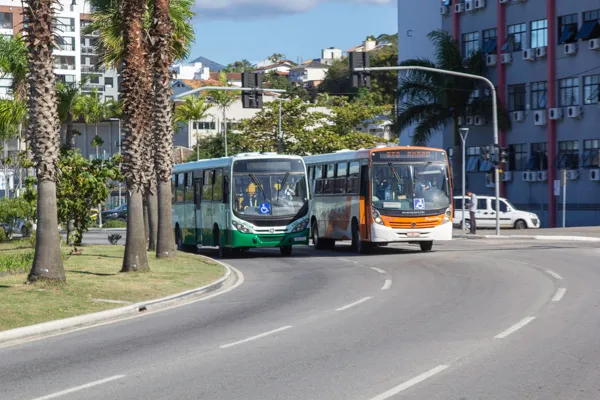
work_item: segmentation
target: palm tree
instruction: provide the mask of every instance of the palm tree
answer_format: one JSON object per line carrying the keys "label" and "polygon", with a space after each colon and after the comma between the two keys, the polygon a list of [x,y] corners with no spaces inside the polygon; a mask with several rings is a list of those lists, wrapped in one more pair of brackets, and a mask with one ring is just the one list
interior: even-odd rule
{"label": "palm tree", "polygon": [[26,0],[23,12],[29,22],[26,28],[27,34],[25,38],[28,49],[28,60],[29,70],[28,79],[30,88],[29,109],[29,137],[31,142],[37,174],[37,224],[36,243],[33,264],[28,277],[28,281],[46,280],[66,281],[60,247],[56,193],[57,167],[60,143],[58,110],[53,67],[53,52],[54,43],[52,26],[54,14],[55,0]]}
{"label": "palm tree", "polygon": [[[228,153],[227,146],[227,124],[226,113],[230,106],[238,99],[240,92],[238,91],[219,91],[215,90],[209,92],[209,96],[213,104],[217,106],[221,112],[222,116],[222,134],[224,139],[225,153],[226,157]],[[219,75],[219,80],[223,86],[228,86],[227,78],[225,73],[221,72]]]}
{"label": "palm tree", "polygon": [[78,118],[83,118],[85,124],[94,124],[95,128],[95,137],[98,137],[98,125],[105,117],[105,108],[97,89],[93,89],[92,93],[81,96],[78,101],[74,104],[73,111],[74,115]]}
{"label": "palm tree", "polygon": [[[190,127],[190,123],[201,121],[206,118],[211,107],[211,104],[208,104],[206,96],[187,96],[183,98],[183,103],[175,108],[174,117],[174,121],[177,123],[188,123],[188,130]],[[199,138],[197,134],[196,139],[196,147],[197,159],[199,159]]]}
{"label": "palm tree", "polygon": [[65,148],[72,149],[76,147],[75,132],[73,126],[74,120],[80,116],[77,114],[82,112],[81,108],[82,100],[81,89],[88,81],[83,77],[79,83],[68,83],[58,82],[56,90],[59,104],[58,105],[59,117],[62,124],[66,124],[65,144]]}
{"label": "palm tree", "polygon": [[[425,145],[434,134],[445,128],[448,124],[452,124],[454,134],[455,160],[461,160],[460,148],[459,119],[469,115],[478,114],[490,119],[492,115],[492,99],[488,96],[475,96],[475,94],[484,92],[480,82],[473,79],[457,77],[433,72],[419,71],[412,71],[402,76],[398,89],[398,97],[404,99],[399,108],[399,115],[396,122],[396,128],[400,131],[415,126],[414,133],[412,140],[414,145]],[[479,51],[464,59],[461,54],[459,45],[449,34],[443,31],[433,31],[428,36],[435,47],[436,60],[414,59],[404,61],[401,65],[408,66],[420,66],[447,70],[483,76],[485,72],[484,58]],[[510,130],[510,122],[507,112],[500,107],[498,118],[500,130]]]}
{"label": "palm tree", "polygon": [[285,58],[285,55],[281,53],[274,53],[267,59],[270,61],[274,64],[278,63],[281,60]]}

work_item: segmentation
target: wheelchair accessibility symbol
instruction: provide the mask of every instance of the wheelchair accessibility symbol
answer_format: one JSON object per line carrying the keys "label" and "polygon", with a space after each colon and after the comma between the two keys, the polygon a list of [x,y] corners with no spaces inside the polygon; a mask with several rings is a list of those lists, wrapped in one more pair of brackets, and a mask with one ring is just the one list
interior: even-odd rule
{"label": "wheelchair accessibility symbol", "polygon": [[415,198],[414,201],[414,209],[417,210],[424,210],[425,208],[425,202],[423,198]]}
{"label": "wheelchair accessibility symbol", "polygon": [[271,212],[271,204],[269,203],[261,203],[259,209],[259,213],[264,215],[266,214],[270,214]]}

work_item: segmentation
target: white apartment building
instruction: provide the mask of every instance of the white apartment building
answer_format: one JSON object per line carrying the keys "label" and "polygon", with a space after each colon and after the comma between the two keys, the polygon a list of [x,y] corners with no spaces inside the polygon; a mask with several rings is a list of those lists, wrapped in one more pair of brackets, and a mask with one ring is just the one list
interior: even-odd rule
{"label": "white apartment building", "polygon": [[173,79],[196,80],[205,80],[210,79],[210,70],[208,66],[204,66],[202,62],[194,62],[192,63],[178,63],[174,64],[171,68],[173,75]]}
{"label": "white apartment building", "polygon": [[334,61],[342,58],[343,54],[342,50],[337,48],[331,47],[330,48],[322,49],[322,55],[320,61],[322,64],[331,65]]}

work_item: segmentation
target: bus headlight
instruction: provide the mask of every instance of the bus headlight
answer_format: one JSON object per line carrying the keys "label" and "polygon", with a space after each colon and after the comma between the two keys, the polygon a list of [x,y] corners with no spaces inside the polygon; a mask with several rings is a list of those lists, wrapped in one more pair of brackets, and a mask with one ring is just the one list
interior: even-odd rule
{"label": "bus headlight", "polygon": [[379,212],[379,211],[374,208],[372,208],[372,216],[375,223],[382,225],[384,225],[384,223]]}
{"label": "bus headlight", "polygon": [[452,211],[451,207],[447,209],[444,216],[443,222],[449,222],[451,220],[452,216]]}
{"label": "bus headlight", "polygon": [[295,233],[304,231],[307,227],[309,222],[308,219],[298,224],[293,228],[292,233]]}
{"label": "bus headlight", "polygon": [[232,224],[237,231],[244,233],[251,233],[251,230],[247,227],[245,225],[241,224],[236,221],[232,221]]}

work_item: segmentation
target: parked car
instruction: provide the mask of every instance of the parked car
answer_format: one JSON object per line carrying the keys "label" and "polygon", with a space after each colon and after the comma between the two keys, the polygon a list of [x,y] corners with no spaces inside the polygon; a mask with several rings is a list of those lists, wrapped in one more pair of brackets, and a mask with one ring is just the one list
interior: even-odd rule
{"label": "parked car", "polygon": [[[540,221],[537,215],[533,213],[516,209],[506,198],[500,198],[500,212],[499,219],[501,228],[512,228],[517,229],[536,228],[540,228]],[[476,221],[477,228],[495,228],[496,224],[496,202],[494,196],[477,196],[478,206],[477,204]],[[454,196],[454,217],[453,222],[455,226],[461,226],[462,222],[462,196]],[[469,230],[470,224],[468,208],[465,204],[465,213],[466,213],[465,225]],[[469,198],[467,198],[465,203],[468,204]]]}
{"label": "parked car", "polygon": [[124,204],[114,209],[102,211],[102,216],[103,222],[105,221],[112,220],[116,220],[117,219],[125,221],[127,220],[127,204]]}

